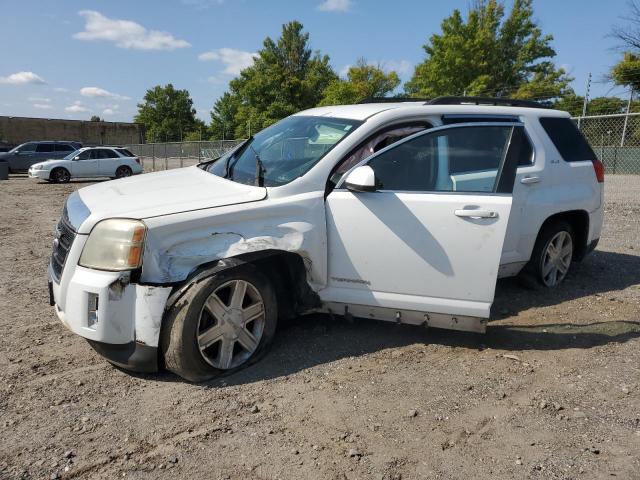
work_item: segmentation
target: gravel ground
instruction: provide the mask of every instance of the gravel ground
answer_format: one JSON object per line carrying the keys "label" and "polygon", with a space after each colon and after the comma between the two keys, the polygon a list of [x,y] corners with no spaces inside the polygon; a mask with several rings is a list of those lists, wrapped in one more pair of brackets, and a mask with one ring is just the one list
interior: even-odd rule
{"label": "gravel ground", "polygon": [[0,478],[93,478],[364,479],[550,479],[640,478],[640,180],[609,177],[606,225],[598,250],[574,269],[565,283],[554,292],[525,290],[512,280],[499,282],[493,317],[486,335],[453,333],[367,321],[347,322],[320,316],[302,318],[281,329],[268,356],[250,369],[207,385],[190,385],[169,374],[133,375],[116,369],[100,358],[83,339],[68,332],[48,305],[46,275],[52,232],[66,195],[86,184],[50,185],[17,176],[0,184],[0,341]]}

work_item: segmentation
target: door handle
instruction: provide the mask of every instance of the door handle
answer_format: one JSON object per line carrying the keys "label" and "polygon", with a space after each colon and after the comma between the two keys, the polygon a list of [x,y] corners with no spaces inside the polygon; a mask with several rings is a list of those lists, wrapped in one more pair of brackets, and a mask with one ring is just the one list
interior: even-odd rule
{"label": "door handle", "polygon": [[540,182],[540,177],[536,176],[527,176],[529,177],[525,177],[520,180],[520,183],[525,184],[532,184]]}
{"label": "door handle", "polygon": [[498,212],[494,211],[485,210],[477,209],[458,209],[454,211],[455,216],[466,218],[498,218]]}

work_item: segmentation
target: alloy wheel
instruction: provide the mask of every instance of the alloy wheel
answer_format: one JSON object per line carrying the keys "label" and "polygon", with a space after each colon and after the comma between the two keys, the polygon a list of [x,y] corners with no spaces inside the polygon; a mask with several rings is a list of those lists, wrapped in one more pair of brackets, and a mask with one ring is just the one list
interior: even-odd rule
{"label": "alloy wheel", "polygon": [[543,283],[548,287],[553,287],[559,284],[565,277],[569,269],[571,263],[573,251],[573,245],[572,238],[569,232],[565,231],[560,231],[554,235],[548,243],[543,255],[542,274]]}
{"label": "alloy wheel", "polygon": [[256,287],[246,280],[232,280],[221,285],[207,298],[200,314],[197,332],[197,341],[200,352],[204,360],[215,368],[223,370],[233,369],[248,361],[259,345],[264,331],[265,321],[265,311],[263,299]]}

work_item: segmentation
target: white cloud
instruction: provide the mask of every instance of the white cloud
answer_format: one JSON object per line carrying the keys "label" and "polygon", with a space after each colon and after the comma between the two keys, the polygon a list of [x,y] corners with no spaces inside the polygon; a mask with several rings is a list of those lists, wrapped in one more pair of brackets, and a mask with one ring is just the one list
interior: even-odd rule
{"label": "white cloud", "polygon": [[104,89],[97,87],[83,87],[80,91],[80,95],[87,97],[109,98],[123,100],[128,100],[131,98],[125,96],[110,92]]}
{"label": "white cloud", "polygon": [[102,113],[105,116],[110,116],[115,114],[116,113],[115,110],[114,110],[110,108],[106,108],[108,109],[104,109]]}
{"label": "white cloud", "polygon": [[237,75],[244,69],[252,65],[257,54],[230,48],[221,48],[202,53],[197,57],[202,61],[221,61],[225,66],[223,73],[233,75]]}
{"label": "white cloud", "polygon": [[140,50],[173,50],[192,46],[187,41],[176,38],[169,33],[155,30],[148,30],[141,25],[133,21],[109,18],[96,11],[90,10],[83,10],[78,13],[85,18],[85,30],[72,35],[76,39],[89,41],[100,40],[112,42],[120,48]]}
{"label": "white cloud", "polygon": [[48,110],[46,109],[51,109],[53,108],[52,105],[51,105],[47,103],[34,103],[32,106],[37,109]]}
{"label": "white cloud", "polygon": [[89,109],[80,102],[79,101],[75,101],[72,105],[65,107],[65,111],[71,113],[85,113],[90,111]]}
{"label": "white cloud", "polygon": [[31,84],[44,84],[46,83],[44,79],[38,75],[30,71],[21,71],[4,77],[0,77],[0,83],[16,85]]}
{"label": "white cloud", "polygon": [[40,97],[29,97],[28,100],[32,102],[44,103],[48,103],[52,101],[51,100],[50,98]]}
{"label": "white cloud", "polygon": [[382,68],[386,71],[395,71],[398,75],[402,76],[402,75],[410,73],[413,67],[413,65],[410,61],[406,60],[401,60],[397,61],[391,60],[392,61],[381,62]]}
{"label": "white cloud", "polygon": [[326,0],[316,7],[318,10],[328,12],[345,12],[349,11],[352,5],[351,0]]}

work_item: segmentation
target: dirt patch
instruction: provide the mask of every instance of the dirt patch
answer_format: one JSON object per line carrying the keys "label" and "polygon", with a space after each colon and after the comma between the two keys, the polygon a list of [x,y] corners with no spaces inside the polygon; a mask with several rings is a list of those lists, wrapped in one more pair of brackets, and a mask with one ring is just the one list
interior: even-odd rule
{"label": "dirt patch", "polygon": [[0,185],[0,339],[0,478],[131,478],[332,479],[605,478],[640,478],[640,455],[640,188],[634,196],[607,204],[606,228],[599,249],[575,268],[563,286],[554,292],[524,290],[514,281],[499,282],[493,318],[486,335],[461,334],[358,320],[352,323],[320,316],[302,318],[278,332],[271,354],[250,369],[207,385],[190,385],[169,374],[135,376],[111,367],[81,338],[67,331],[48,305],[46,275],[53,230],[66,195],[85,184],[51,185],[16,176]]}

